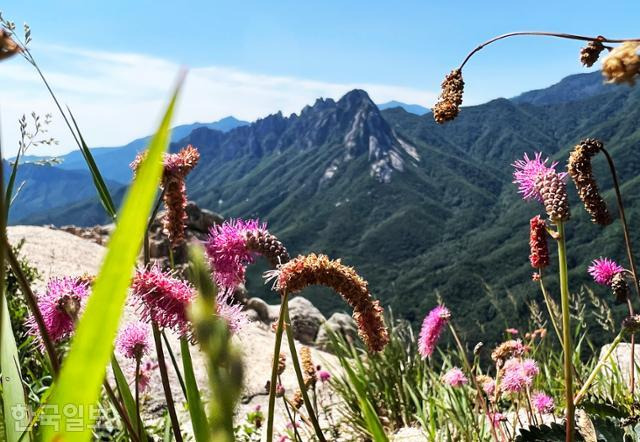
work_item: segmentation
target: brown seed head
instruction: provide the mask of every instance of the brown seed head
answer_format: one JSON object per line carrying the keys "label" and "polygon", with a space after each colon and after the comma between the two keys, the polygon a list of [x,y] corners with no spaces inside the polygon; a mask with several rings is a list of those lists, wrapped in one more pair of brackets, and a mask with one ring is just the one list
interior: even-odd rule
{"label": "brown seed head", "polygon": [[11,38],[11,34],[7,30],[0,28],[0,61],[22,52],[22,48]]}
{"label": "brown seed head", "polygon": [[289,261],[290,257],[284,245],[273,234],[260,230],[256,232],[247,232],[247,248],[267,258],[271,265],[275,268]]}
{"label": "brown seed head", "polygon": [[625,332],[632,334],[634,334],[640,331],[640,315],[636,314],[637,315],[632,315],[625,318],[622,323],[622,327]]}
{"label": "brown seed head", "polygon": [[525,353],[526,349],[520,340],[509,340],[502,343],[492,352],[491,356],[492,360],[497,362],[499,361],[503,362],[513,357],[517,357],[521,356]]}
{"label": "brown seed head", "polygon": [[567,221],[570,217],[570,212],[566,187],[565,183],[559,174],[554,171],[549,171],[548,173],[539,176],[536,182],[536,185],[540,191],[547,214],[552,222]]}
{"label": "brown seed head", "polygon": [[294,394],[294,395],[290,401],[292,406],[297,410],[299,410],[302,406],[304,402],[301,390],[297,389]]}
{"label": "brown seed head", "polygon": [[304,384],[307,389],[314,387],[317,381],[316,369],[314,365],[312,360],[310,348],[305,346],[301,348],[300,352],[300,356],[301,362],[304,378]]}
{"label": "brown seed head", "polygon": [[623,272],[619,272],[612,277],[611,284],[611,288],[614,295],[617,303],[626,303],[630,295],[630,289]]}
{"label": "brown seed head", "polygon": [[278,363],[277,372],[278,375],[282,375],[284,373],[286,366],[286,356],[283,352],[279,353]]}
{"label": "brown seed head", "polygon": [[435,121],[440,124],[447,122],[456,118],[463,100],[464,84],[461,70],[456,69],[447,75],[441,86],[441,92],[438,101],[432,110]]}
{"label": "brown seed head", "polygon": [[600,40],[593,40],[580,50],[580,60],[582,64],[586,67],[592,67],[594,63],[598,60],[600,54],[605,48]]}
{"label": "brown seed head", "polygon": [[381,351],[390,340],[383,316],[384,311],[377,300],[373,300],[369,291],[367,282],[355,272],[353,268],[345,266],[338,260],[331,260],[325,255],[310,254],[306,256],[300,256],[279,267],[277,274],[276,289],[290,293],[299,292],[308,286],[317,285],[322,285],[330,287],[340,294],[353,309],[353,316],[358,326],[359,335],[371,351]]}
{"label": "brown seed head", "polygon": [[576,187],[579,197],[583,201],[585,208],[590,215],[593,222],[600,225],[607,225],[612,222],[612,218],[609,212],[606,204],[599,192],[598,187],[593,175],[592,169],[591,158],[603,149],[603,144],[598,140],[589,138],[583,140],[574,148],[569,157],[568,167],[568,171]]}
{"label": "brown seed head", "polygon": [[547,239],[546,225],[539,215],[538,215],[530,220],[530,254],[529,258],[531,266],[534,268],[540,269],[549,265],[550,260]]}
{"label": "brown seed head", "polygon": [[636,77],[640,72],[640,57],[638,54],[639,42],[625,42],[611,51],[611,53],[602,61],[602,72],[609,83],[628,83],[630,86],[635,84]]}

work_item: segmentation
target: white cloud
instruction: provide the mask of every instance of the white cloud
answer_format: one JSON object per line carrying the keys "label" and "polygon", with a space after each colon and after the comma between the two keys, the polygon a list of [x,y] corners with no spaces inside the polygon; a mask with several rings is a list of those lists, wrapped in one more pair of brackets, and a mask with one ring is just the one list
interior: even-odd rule
{"label": "white cloud", "polygon": [[[175,78],[181,67],[172,61],[135,53],[112,53],[49,45],[35,47],[35,57],[45,53],[42,63],[45,74],[61,101],[71,107],[90,146],[117,146],[152,132]],[[231,115],[241,119],[253,120],[281,110],[284,114],[296,113],[319,97],[336,99],[355,87],[365,89],[376,103],[396,100],[428,106],[434,102],[436,93],[398,86],[367,83],[332,83],[292,77],[264,75],[221,66],[190,68],[175,124],[212,121]],[[73,142],[51,100],[34,70],[19,56],[0,64],[0,114],[3,132],[3,148],[7,154],[14,154],[19,135],[17,120],[24,112],[52,113],[55,119],[50,133],[62,142],[55,148],[39,147],[33,154],[58,154],[73,149]]]}

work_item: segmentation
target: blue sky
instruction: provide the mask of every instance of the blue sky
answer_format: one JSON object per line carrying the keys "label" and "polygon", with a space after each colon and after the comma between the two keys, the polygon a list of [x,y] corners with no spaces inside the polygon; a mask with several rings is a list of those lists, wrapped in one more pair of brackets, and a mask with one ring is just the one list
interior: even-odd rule
{"label": "blue sky", "polygon": [[[614,9],[594,1],[469,1],[447,2],[417,1],[187,1],[112,0],[107,2],[72,0],[15,0],[1,6],[4,16],[18,23],[28,22],[33,30],[33,51],[62,99],[76,110],[90,144],[98,146],[121,144],[151,131],[175,73],[182,64],[191,70],[177,122],[210,121],[230,114],[252,120],[278,110],[296,112],[319,95],[337,98],[351,87],[364,87],[377,102],[395,99],[431,107],[444,74],[456,66],[470,49],[491,36],[513,30],[551,30],[612,37],[638,37],[639,1],[617,1]],[[547,86],[566,75],[584,71],[576,58],[581,43],[540,38],[515,38],[487,48],[465,68],[466,89],[465,104],[476,104],[501,96],[512,96],[526,90]],[[10,152],[17,141],[16,119],[21,113],[54,111],[25,62],[15,58],[0,65],[0,114],[4,128],[3,143]],[[61,145],[48,153],[68,150],[71,145],[56,118],[51,133],[61,139]]]}

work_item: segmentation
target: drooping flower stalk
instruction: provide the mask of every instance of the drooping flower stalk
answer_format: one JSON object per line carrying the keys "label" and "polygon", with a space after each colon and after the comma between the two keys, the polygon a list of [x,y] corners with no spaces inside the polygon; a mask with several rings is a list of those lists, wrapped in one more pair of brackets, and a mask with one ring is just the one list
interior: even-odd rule
{"label": "drooping flower stalk", "polygon": [[441,92],[438,101],[432,110],[435,121],[440,124],[450,121],[456,118],[463,100],[464,84],[461,69],[453,71],[447,75],[441,86]]}
{"label": "drooping flower stalk", "polygon": [[635,41],[624,42],[624,43],[612,50],[610,54],[602,61],[602,72],[609,83],[626,83],[633,87],[640,72],[640,56],[637,51],[640,47],[640,42]]}

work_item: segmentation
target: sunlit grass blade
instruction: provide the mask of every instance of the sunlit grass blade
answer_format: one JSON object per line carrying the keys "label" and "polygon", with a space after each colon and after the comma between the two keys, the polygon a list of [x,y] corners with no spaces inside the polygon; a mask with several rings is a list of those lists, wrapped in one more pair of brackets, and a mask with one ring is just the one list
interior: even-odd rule
{"label": "sunlit grass blade", "polygon": [[9,212],[12,201],[13,190],[15,183],[15,181],[19,164],[21,151],[18,149],[15,160],[14,164],[13,164],[7,185],[4,204],[5,204],[6,215],[8,219]]}
{"label": "sunlit grass blade", "polygon": [[116,358],[112,356],[111,365],[118,390],[122,399],[128,418],[137,434],[141,434],[142,432],[139,427],[140,420],[137,412],[135,400],[120,366]]}
{"label": "sunlit grass blade", "polygon": [[[113,349],[113,344],[124,306],[128,289],[147,223],[162,173],[162,156],[169,144],[171,119],[182,80],[181,80],[171,99],[159,128],[153,137],[145,160],[138,170],[137,175],[125,198],[116,228],[109,242],[107,253],[93,287],[93,292],[87,303],[86,309],[80,320],[68,354],[53,392],[48,413],[59,422],[59,427],[45,426],[43,432],[45,441],[62,440],[69,442],[90,440],[94,416],[90,412],[98,399],[105,374]],[[62,407],[75,406],[82,414],[82,431],[66,431],[69,425],[67,416],[62,411]]]}
{"label": "sunlit grass blade", "polygon": [[210,439],[210,433],[206,416],[201,399],[193,368],[193,365],[190,353],[189,344],[186,338],[182,338],[180,341],[186,388],[187,401],[195,438],[196,442],[208,442]]}
{"label": "sunlit grass blade", "polygon": [[95,186],[102,204],[109,215],[112,219],[116,219],[116,209],[109,191],[91,153],[91,152],[84,139],[73,115],[69,107],[66,107],[79,137],[80,150],[90,171]]}
{"label": "sunlit grass blade", "polygon": [[[6,442],[17,442],[29,425],[29,419],[23,386],[18,351],[12,329],[6,299],[2,304],[2,328],[0,332],[0,338],[2,346],[2,352],[0,356],[0,367],[2,371],[2,396],[5,436]],[[26,441],[31,441],[30,435],[28,434],[21,440]],[[0,294],[4,299],[4,294]]]}

